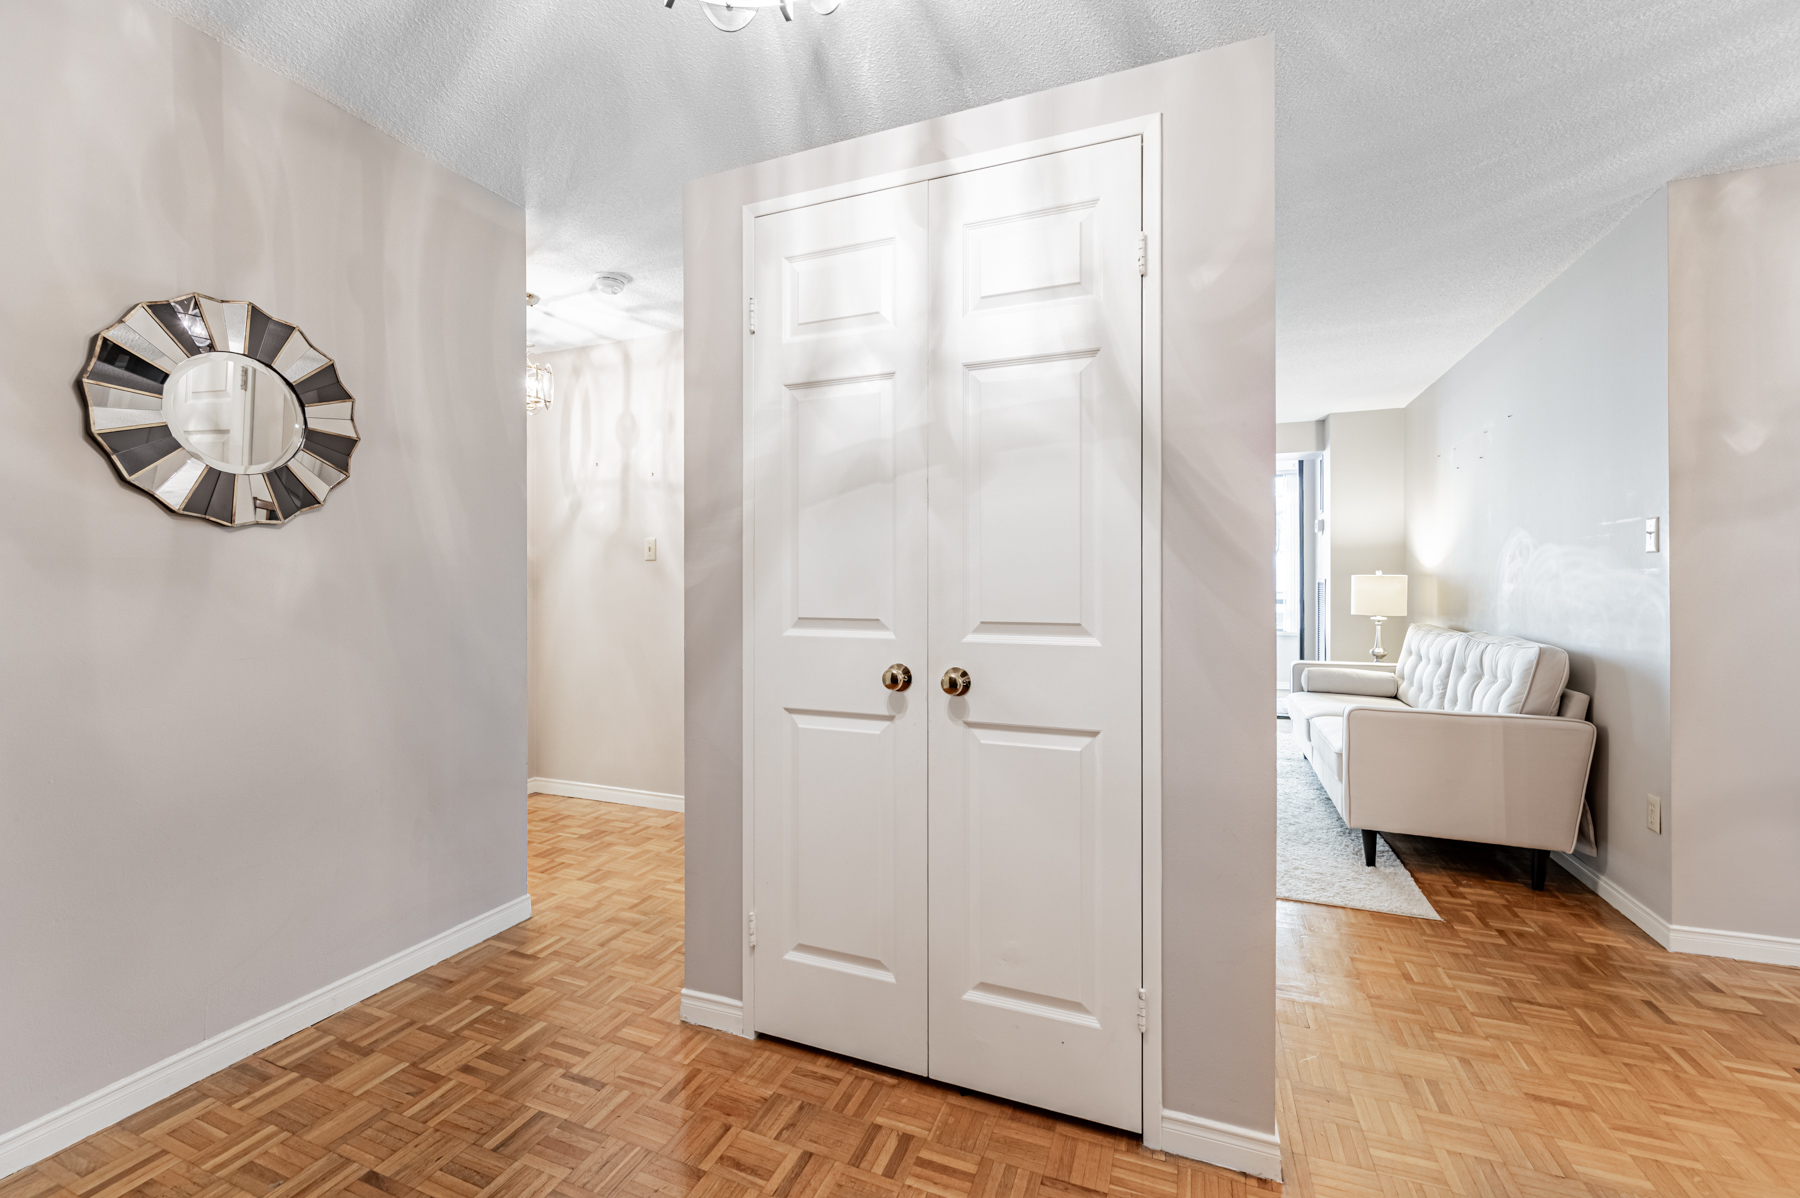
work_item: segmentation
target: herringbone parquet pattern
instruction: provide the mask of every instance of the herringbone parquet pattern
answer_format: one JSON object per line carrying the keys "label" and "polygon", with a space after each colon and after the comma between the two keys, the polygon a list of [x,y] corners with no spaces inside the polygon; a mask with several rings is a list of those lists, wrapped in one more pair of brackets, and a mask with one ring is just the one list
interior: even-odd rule
{"label": "herringbone parquet pattern", "polygon": [[1398,836],[1392,841],[1444,923],[1296,903],[1280,903],[1280,1119],[1289,1192],[1324,1198],[1352,1195],[1572,1198],[1656,1195],[1684,1198],[1793,1198],[1800,1186],[1800,970],[1668,953],[1557,867],[1545,893],[1528,890],[1525,852]]}
{"label": "herringbone parquet pattern", "polygon": [[681,816],[543,795],[531,799],[531,920],[232,1067],[2,1183],[0,1198],[774,1198],[1232,1198],[1278,1186],[1145,1152],[1131,1139],[775,1042],[746,1040],[678,1023],[682,961]]}

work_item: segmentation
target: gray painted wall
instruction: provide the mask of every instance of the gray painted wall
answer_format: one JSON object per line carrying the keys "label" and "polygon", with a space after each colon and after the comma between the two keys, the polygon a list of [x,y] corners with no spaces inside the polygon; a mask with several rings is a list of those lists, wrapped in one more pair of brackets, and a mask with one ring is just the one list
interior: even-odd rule
{"label": "gray painted wall", "polygon": [[[1591,694],[1599,738],[1591,790],[1600,848],[1597,870],[1666,919],[1671,914],[1670,843],[1681,814],[1665,804],[1664,835],[1646,831],[1645,794],[1670,798],[1670,553],[1644,553],[1643,519],[1669,516],[1668,205],[1659,190],[1405,409],[1407,567],[1425,604],[1435,581],[1435,608],[1416,606],[1421,618],[1459,628],[1523,636],[1563,647],[1572,657],[1571,687]],[[1664,547],[1679,533],[1691,553],[1695,529],[1677,520]]]}
{"label": "gray painted wall", "polygon": [[[528,417],[530,647],[530,770],[531,776],[675,795],[683,793],[682,756],[682,335],[678,333],[536,356],[553,370],[555,400],[551,408]],[[645,539],[657,538],[657,560],[645,561]]]}
{"label": "gray painted wall", "polygon": [[[0,123],[0,274],[6,284],[0,331],[0,889],[0,1130],[12,1128],[520,896],[525,889],[523,213],[140,0],[0,5],[0,107],[23,118]],[[338,360],[363,436],[352,479],[291,526],[232,530],[173,515],[121,481],[89,441],[74,384],[94,335],[135,303],[195,290],[266,305]]]}
{"label": "gray painted wall", "polygon": [[[1400,408],[1332,414],[1321,421],[1321,448],[1326,449],[1325,555],[1329,580],[1331,658],[1340,661],[1369,661],[1376,632],[1369,616],[1351,614],[1351,577],[1357,574],[1406,573],[1405,413]],[[1409,616],[1388,618],[1383,626],[1382,641],[1388,663],[1395,662],[1411,617],[1421,611],[1409,581]]]}
{"label": "gray painted wall", "polygon": [[743,204],[1156,112],[1164,117],[1163,793],[1165,1105],[1239,1127],[1271,1131],[1274,1125],[1274,798],[1271,473],[1274,451],[1273,48],[1263,38],[699,180],[687,187],[685,212],[687,544],[686,579],[686,981],[688,988],[734,997],[741,993],[742,893],[742,421],[740,308]]}
{"label": "gray painted wall", "polygon": [[[1800,510],[1800,181],[1800,162],[1679,182],[1669,185],[1670,343],[1669,400],[1673,640],[1674,826],[1680,838],[1673,858],[1675,919],[1684,926],[1800,939],[1800,779],[1787,712],[1800,713],[1791,667],[1800,662],[1800,625],[1787,615],[1788,602],[1800,591],[1800,546],[1793,529]],[[1780,959],[1795,961],[1791,942]]]}
{"label": "gray painted wall", "polygon": [[1323,448],[1323,421],[1305,421],[1276,424],[1276,453],[1311,453]]}

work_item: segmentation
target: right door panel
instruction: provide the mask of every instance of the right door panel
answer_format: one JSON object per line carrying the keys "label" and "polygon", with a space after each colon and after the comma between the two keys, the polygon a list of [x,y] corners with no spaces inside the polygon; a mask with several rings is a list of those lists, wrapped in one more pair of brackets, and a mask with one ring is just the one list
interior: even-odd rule
{"label": "right door panel", "polygon": [[[1141,1130],[1141,870],[1142,608],[1141,141],[1132,138],[937,180],[929,188],[929,679],[929,1072],[933,1078],[1132,1130]],[[967,694],[951,697],[937,683],[952,666],[972,676]]]}

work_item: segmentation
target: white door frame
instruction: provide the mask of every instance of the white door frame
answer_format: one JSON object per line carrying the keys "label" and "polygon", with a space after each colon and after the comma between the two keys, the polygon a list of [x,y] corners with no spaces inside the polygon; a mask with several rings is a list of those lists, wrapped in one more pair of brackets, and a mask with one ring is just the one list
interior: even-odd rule
{"label": "white door frame", "polygon": [[[1143,1144],[1152,1149],[1162,1148],[1162,895],[1161,518],[1162,375],[1161,332],[1161,116],[1150,115],[745,205],[743,209],[740,321],[743,405],[744,409],[742,625],[743,651],[742,918],[755,907],[754,717],[755,713],[754,460],[750,430],[752,337],[748,315],[754,271],[754,221],[761,216],[1130,137],[1141,137],[1143,144],[1143,226],[1147,244],[1142,310],[1143,365],[1142,406],[1142,779],[1142,979],[1146,1000],[1146,1029],[1142,1042]],[[743,1035],[754,1038],[754,972],[747,926],[740,929]]]}

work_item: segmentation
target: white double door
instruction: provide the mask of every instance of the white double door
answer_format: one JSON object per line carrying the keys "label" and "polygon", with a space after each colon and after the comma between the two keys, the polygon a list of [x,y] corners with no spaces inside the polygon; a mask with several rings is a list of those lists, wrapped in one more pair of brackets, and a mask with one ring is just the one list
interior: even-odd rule
{"label": "white double door", "polygon": [[[754,1030],[1133,1131],[1141,1129],[1142,616],[1141,141],[1130,138],[765,216],[755,220],[750,418],[753,530]],[[969,674],[967,694],[950,696],[940,682],[951,668]],[[907,690],[883,687],[889,665],[911,670]]]}

